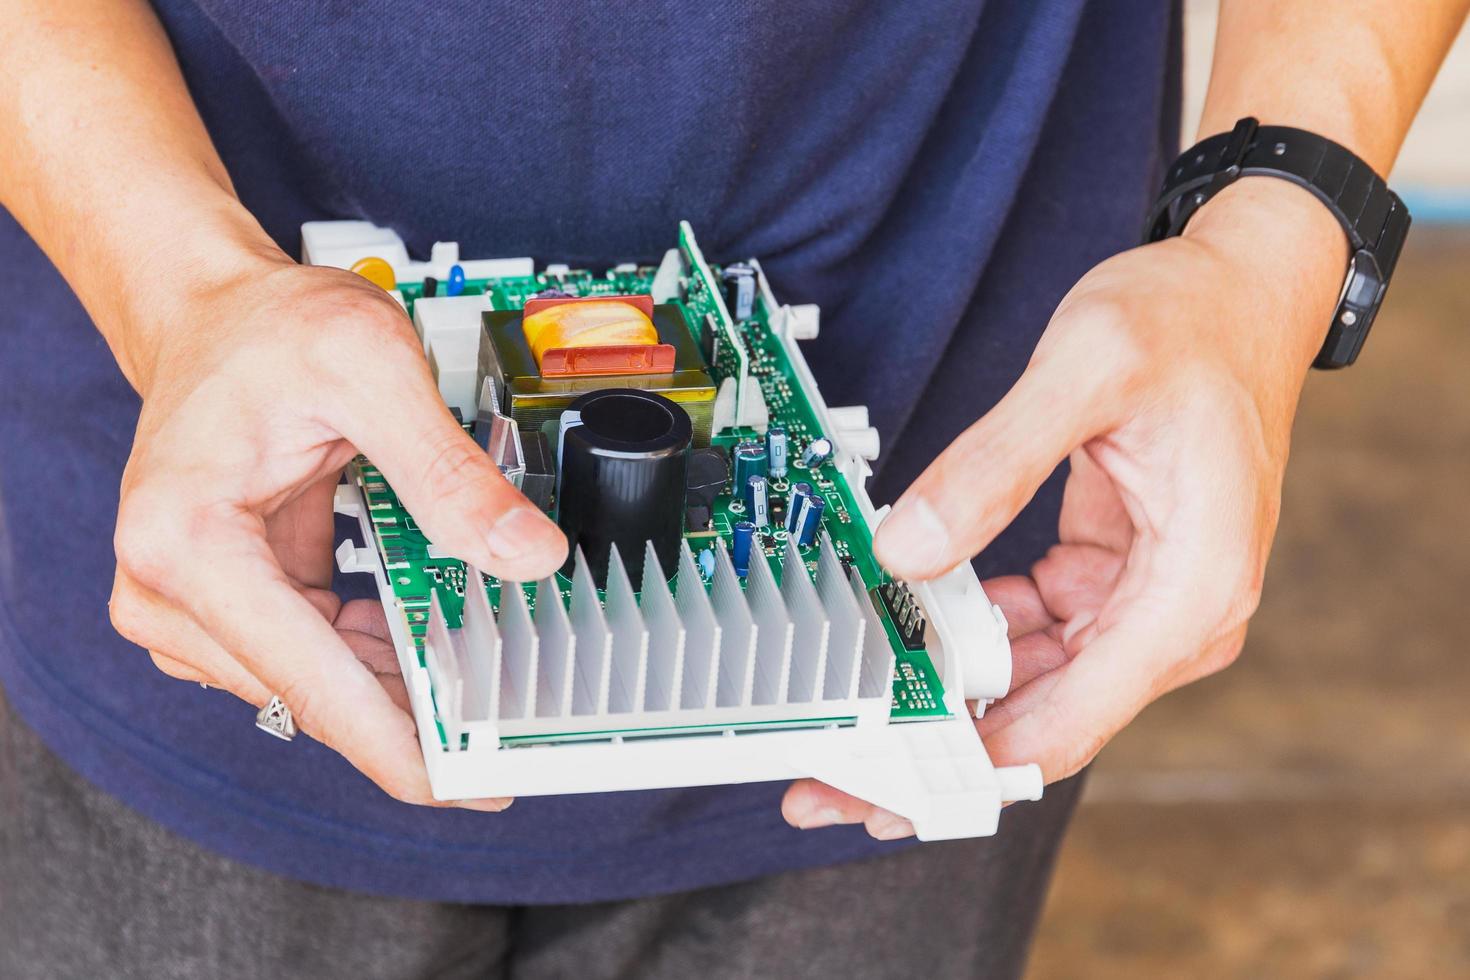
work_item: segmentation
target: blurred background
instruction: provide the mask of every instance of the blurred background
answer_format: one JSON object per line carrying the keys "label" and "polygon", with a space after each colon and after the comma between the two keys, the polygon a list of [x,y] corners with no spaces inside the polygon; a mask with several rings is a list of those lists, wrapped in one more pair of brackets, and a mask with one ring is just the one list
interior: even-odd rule
{"label": "blurred background", "polygon": [[[1470,977],[1470,498],[1470,36],[1462,33],[1398,161],[1391,181],[1408,202],[1416,222],[1364,357],[1349,373],[1310,378],[1296,426],[1281,523],[1261,606],[1240,660],[1228,671],[1168,696],[1148,709],[1100,755],[1061,858],[1031,964],[1032,980],[1080,977]],[[1213,1],[1186,3],[1186,141],[1194,134],[1213,47]]]}

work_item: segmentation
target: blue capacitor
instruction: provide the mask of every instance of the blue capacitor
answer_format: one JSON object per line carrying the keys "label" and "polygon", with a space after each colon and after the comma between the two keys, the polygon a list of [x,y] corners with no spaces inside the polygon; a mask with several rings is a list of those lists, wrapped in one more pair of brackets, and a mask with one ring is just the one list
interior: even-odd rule
{"label": "blue capacitor", "polygon": [[786,431],[783,426],[772,426],[767,431],[766,440],[769,476],[776,479],[785,479],[788,467],[788,439]]}
{"label": "blue capacitor", "polygon": [[825,503],[820,497],[810,494],[803,498],[802,507],[797,517],[796,530],[792,533],[800,547],[808,547],[815,543],[816,536],[820,527],[821,517],[825,507]]}
{"label": "blue capacitor", "polygon": [[785,525],[789,535],[796,536],[797,524],[804,501],[812,496],[812,488],[809,483],[799,482],[792,487],[788,496]]}
{"label": "blue capacitor", "polygon": [[737,445],[734,452],[733,483],[736,492],[742,493],[750,477],[756,475],[765,476],[767,471],[767,457],[765,448],[758,442],[746,442]]}
{"label": "blue capacitor", "polygon": [[464,292],[466,284],[466,277],[463,267],[457,263],[450,267],[445,286],[445,296],[458,296]]}
{"label": "blue capacitor", "polygon": [[748,574],[751,558],[752,549],[756,531],[755,525],[748,521],[736,522],[733,529],[732,563],[737,574],[742,577]]}
{"label": "blue capacitor", "polygon": [[769,525],[769,500],[767,479],[757,474],[748,478],[745,489],[745,500],[746,512],[750,522],[759,527]]}
{"label": "blue capacitor", "polygon": [[713,549],[704,549],[699,552],[697,561],[702,576],[706,579],[712,579],[716,563]]}
{"label": "blue capacitor", "polygon": [[814,469],[820,466],[830,459],[834,450],[832,441],[825,437],[818,437],[810,442],[803,454],[802,459],[803,464],[809,469]]}

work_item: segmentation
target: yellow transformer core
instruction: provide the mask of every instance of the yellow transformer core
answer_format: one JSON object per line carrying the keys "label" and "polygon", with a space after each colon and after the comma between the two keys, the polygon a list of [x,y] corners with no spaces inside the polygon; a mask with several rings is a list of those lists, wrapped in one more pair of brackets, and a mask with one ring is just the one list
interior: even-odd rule
{"label": "yellow transformer core", "polygon": [[656,345],[673,347],[671,370],[649,373],[569,375],[544,375],[534,353],[520,310],[492,310],[482,314],[479,379],[493,378],[502,403],[499,409],[514,420],[524,434],[538,433],[545,424],[555,420],[582,392],[617,387],[636,388],[657,393],[679,403],[691,417],[695,446],[709,445],[717,386],[677,304],[653,305],[651,322],[656,332]]}
{"label": "yellow transformer core", "polygon": [[650,317],[635,306],[618,300],[594,300],[556,304],[525,315],[522,324],[524,336],[538,365],[542,365],[547,351],[556,348],[575,348],[646,345],[659,344],[659,336]]}

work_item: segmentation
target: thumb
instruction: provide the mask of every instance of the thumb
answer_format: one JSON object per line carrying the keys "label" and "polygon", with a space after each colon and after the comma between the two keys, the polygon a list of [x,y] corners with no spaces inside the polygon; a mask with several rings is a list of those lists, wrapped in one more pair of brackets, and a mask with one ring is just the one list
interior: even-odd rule
{"label": "thumb", "polygon": [[1111,407],[1104,395],[1107,375],[1083,364],[1068,366],[1063,359],[1032,364],[1008,394],[993,409],[960,435],[925,471],[904,494],[876,532],[875,551],[885,567],[902,578],[923,579],[939,575],[981,551],[1031,499],[1040,485],[1076,447],[1109,427]]}
{"label": "thumb", "polygon": [[[528,501],[501,474],[497,466],[455,420],[442,401],[424,365],[423,376],[410,385],[397,378],[393,405],[387,408],[380,402],[352,413],[354,424],[342,433],[380,469],[417,522],[437,547],[494,575],[517,581],[535,580],[550,574],[562,564],[568,548],[564,532]],[[374,390],[374,385],[362,385],[364,391]]]}

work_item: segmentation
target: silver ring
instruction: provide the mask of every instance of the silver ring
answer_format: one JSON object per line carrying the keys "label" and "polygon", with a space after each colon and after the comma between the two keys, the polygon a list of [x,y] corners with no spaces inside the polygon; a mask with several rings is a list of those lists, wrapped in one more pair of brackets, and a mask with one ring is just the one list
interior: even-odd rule
{"label": "silver ring", "polygon": [[289,707],[277,696],[272,696],[271,701],[256,714],[256,726],[269,734],[286,741],[293,740],[297,733],[297,728]]}

